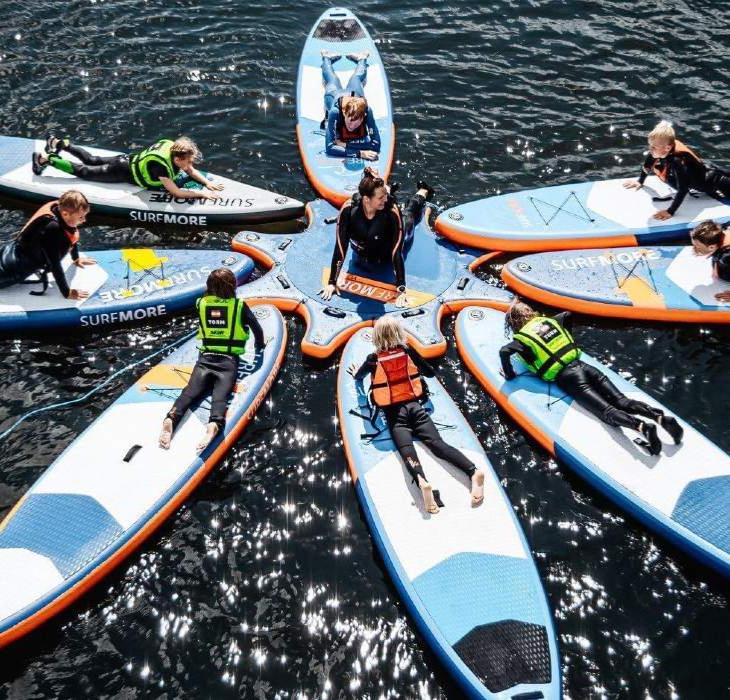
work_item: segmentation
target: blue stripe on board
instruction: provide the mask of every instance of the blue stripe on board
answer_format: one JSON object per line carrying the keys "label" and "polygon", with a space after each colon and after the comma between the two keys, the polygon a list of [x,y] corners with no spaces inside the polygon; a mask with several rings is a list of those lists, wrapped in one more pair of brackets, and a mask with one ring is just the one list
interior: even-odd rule
{"label": "blue stripe on board", "polygon": [[91,497],[77,494],[35,494],[31,493],[25,499],[0,533],[0,548],[11,548],[26,549],[50,559],[65,579],[84,566],[123,532],[122,527],[104,507]]}
{"label": "blue stripe on board", "polygon": [[672,514],[672,519],[686,527],[724,551],[730,553],[730,489],[730,476],[724,475],[715,477],[696,480],[687,485],[680,496]]}
{"label": "blue stripe on board", "polygon": [[413,586],[449,644],[454,644],[476,626],[511,619],[542,625],[545,621],[540,598],[544,593],[535,586],[536,579],[532,562],[528,559],[473,552],[464,552],[452,556],[436,565],[413,580]]}

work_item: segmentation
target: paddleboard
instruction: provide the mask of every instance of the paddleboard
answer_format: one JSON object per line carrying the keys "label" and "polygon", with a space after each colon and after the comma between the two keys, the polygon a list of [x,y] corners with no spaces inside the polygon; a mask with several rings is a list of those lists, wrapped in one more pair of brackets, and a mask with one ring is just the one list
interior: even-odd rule
{"label": "paddleboard", "polygon": [[[192,307],[205,290],[208,274],[218,267],[229,267],[241,285],[254,269],[253,261],[245,255],[231,252],[207,250],[122,249],[101,251],[83,251],[82,255],[97,260],[96,264],[81,268],[74,266],[69,254],[63,262],[69,287],[90,292],[88,298],[78,300],[66,299],[59,293],[52,275],[48,275],[49,288],[40,296],[30,293],[43,290],[41,282],[17,284],[0,290],[0,332],[47,329],[63,327],[99,328],[129,322],[163,317]],[[33,275],[29,281],[38,279]]]}
{"label": "paddleboard", "polygon": [[[349,9],[333,8],[324,12],[315,23],[306,40],[299,65],[297,87],[297,135],[300,152],[306,174],[317,194],[338,207],[356,191],[365,167],[372,166],[385,178],[389,176],[394,155],[395,135],[389,86],[384,66],[375,43],[360,20]],[[359,158],[329,157],[325,150],[325,132],[320,126],[324,116],[324,87],[321,66],[323,49],[339,54],[343,57],[333,65],[344,89],[356,66],[346,55],[369,52],[365,95],[379,131],[381,142],[379,158],[374,161],[364,161]]]}
{"label": "paddleboard", "polygon": [[[500,406],[543,446],[619,506],[693,556],[725,575],[730,575],[730,527],[728,523],[728,504],[730,500],[730,457],[688,424],[678,418],[684,430],[684,442],[676,447],[660,427],[659,433],[664,442],[662,455],[652,456],[633,442],[634,432],[608,426],[591,415],[558,389],[532,375],[518,358],[513,357],[514,368],[521,375],[508,383],[500,373],[499,349],[507,340],[504,334],[504,313],[474,307],[463,310],[457,318],[456,334],[459,353],[469,369]],[[584,352],[581,360],[601,369],[618,388],[629,397],[666,410],[658,402]]]}
{"label": "paddleboard", "polygon": [[474,251],[461,249],[433,233],[427,221],[427,212],[415,227],[412,244],[405,256],[407,295],[412,305],[405,309],[396,308],[394,301],[398,297],[392,264],[367,264],[348,250],[338,283],[340,293],[325,303],[317,294],[327,283],[336,236],[337,208],[322,200],[307,204],[308,229],[300,234],[261,234],[249,231],[238,234],[233,241],[233,248],[252,257],[269,272],[239,288],[238,295],[254,303],[271,303],[283,311],[299,313],[308,326],[301,345],[304,354],[323,359],[332,355],[358,328],[372,324],[383,313],[393,313],[403,325],[413,345],[422,356],[433,357],[446,352],[446,341],[440,329],[441,318],[471,304],[485,304],[506,310],[512,299],[511,294],[476,277],[471,271],[478,262]]}
{"label": "paddleboard", "polygon": [[279,312],[271,307],[261,307],[255,310],[268,341],[263,351],[255,352],[252,341],[241,359],[237,385],[227,413],[225,429],[199,457],[194,449],[208,421],[209,401],[189,412],[175,432],[169,451],[157,446],[163,419],[187,381],[198,356],[196,340],[190,339],[139,379],[66,448],[0,524],[0,647],[17,639],[68,606],[115,567],[175,511],[232,446],[264,400],[280,368],[286,344],[285,324]]}
{"label": "paddleboard", "polygon": [[[130,183],[99,183],[81,179],[48,166],[39,177],[33,173],[31,161],[33,152],[44,152],[45,140],[0,136],[0,193],[17,199],[38,202],[56,199],[65,191],[73,189],[83,192],[91,204],[91,214],[123,219],[134,225],[158,225],[196,227],[209,227],[215,225],[250,224],[292,219],[303,215],[303,203],[291,198],[213,174],[205,173],[210,181],[224,185],[220,199],[215,201],[196,199],[175,198],[164,190],[147,190]],[[106,156],[120,155],[115,151],[81,145],[93,155]],[[178,180],[179,186],[191,189],[202,189],[198,182]],[[64,158],[75,161],[74,157],[64,152]]]}
{"label": "paddleboard", "polygon": [[689,239],[687,234],[700,222],[709,219],[722,223],[730,221],[730,200],[721,201],[704,194],[688,195],[676,214],[668,220],[662,221],[651,218],[655,213],[668,207],[674,190],[655,176],[649,176],[641,190],[630,190],[622,187],[627,178],[553,186],[494,196],[464,204],[442,212],[434,223],[438,232],[459,243],[485,249],[523,252],[619,246],[650,245]]}
{"label": "paddleboard", "polygon": [[542,253],[520,257],[506,263],[502,269],[502,278],[509,287],[525,297],[573,311],[604,316],[664,321],[730,323],[730,300],[723,302],[714,298],[717,293],[730,291],[730,283],[713,279],[711,259],[694,255],[692,246],[667,246]]}
{"label": "paddleboard", "polygon": [[366,520],[390,577],[427,643],[469,698],[515,698],[555,700],[560,697],[559,659],[550,610],[529,548],[517,518],[482,447],[458,408],[437,380],[429,378],[430,398],[426,406],[447,442],[457,448],[485,472],[485,497],[482,506],[471,507],[469,479],[454,467],[435,458],[418,442],[416,446],[425,473],[445,504],[437,515],[426,514],[420,490],[413,484],[393,444],[381,412],[373,425],[368,418],[370,407],[368,401],[369,378],[358,383],[346,370],[352,363],[359,367],[373,348],[370,329],[359,330],[343,349],[337,384],[338,414],[347,460]]}

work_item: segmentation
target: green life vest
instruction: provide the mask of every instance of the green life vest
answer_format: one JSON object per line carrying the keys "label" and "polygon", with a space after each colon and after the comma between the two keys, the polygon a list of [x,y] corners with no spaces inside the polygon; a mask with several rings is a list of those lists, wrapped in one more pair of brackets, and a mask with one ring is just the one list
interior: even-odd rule
{"label": "green life vest", "polygon": [[140,187],[148,189],[159,188],[163,186],[161,181],[153,178],[148,171],[150,164],[154,163],[164,166],[167,178],[174,179],[176,170],[171,155],[171,148],[174,142],[168,139],[163,139],[138,153],[132,154],[130,158],[130,169],[135,183]]}
{"label": "green life vest", "polygon": [[201,352],[223,353],[237,355],[243,354],[249,334],[243,324],[242,319],[245,301],[235,298],[222,298],[206,295],[198,300],[197,304],[200,326],[197,336],[202,342],[200,348]]}
{"label": "green life vest", "polygon": [[550,382],[555,380],[563,368],[580,357],[581,351],[576,345],[571,334],[554,319],[542,316],[537,316],[524,325],[520,331],[514,334],[514,339],[518,340],[532,350],[535,359],[533,363],[528,365],[529,369],[543,379]]}

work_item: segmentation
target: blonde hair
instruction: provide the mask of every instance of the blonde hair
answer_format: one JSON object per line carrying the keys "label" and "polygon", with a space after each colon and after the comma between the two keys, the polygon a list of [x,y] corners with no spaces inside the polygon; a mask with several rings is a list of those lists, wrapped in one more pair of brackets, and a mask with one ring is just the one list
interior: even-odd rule
{"label": "blonde hair", "polygon": [[58,205],[60,209],[71,212],[86,211],[87,213],[90,209],[89,202],[84,194],[78,191],[70,190],[63,193],[58,200]]}
{"label": "blonde hair", "polygon": [[407,341],[405,333],[399,321],[394,317],[388,315],[384,315],[377,319],[374,325],[373,332],[373,342],[377,352],[382,352],[392,350],[400,346],[406,345]]}
{"label": "blonde hair", "polygon": [[539,315],[533,308],[526,303],[516,298],[505,315],[505,334],[508,335],[510,331],[514,333],[519,331],[532,319]]}
{"label": "blonde hair", "polygon": [[202,153],[192,139],[185,137],[180,137],[174,141],[170,151],[172,157],[184,157],[182,158],[192,157],[194,163],[199,162],[202,158]]}
{"label": "blonde hair", "polygon": [[668,144],[673,144],[676,138],[674,129],[672,123],[666,120],[662,120],[656,125],[648,135],[648,140],[650,143],[655,140],[663,141]]}
{"label": "blonde hair", "polygon": [[366,98],[358,97],[351,97],[343,104],[342,111],[344,116],[352,120],[362,118],[366,113],[368,108]]}

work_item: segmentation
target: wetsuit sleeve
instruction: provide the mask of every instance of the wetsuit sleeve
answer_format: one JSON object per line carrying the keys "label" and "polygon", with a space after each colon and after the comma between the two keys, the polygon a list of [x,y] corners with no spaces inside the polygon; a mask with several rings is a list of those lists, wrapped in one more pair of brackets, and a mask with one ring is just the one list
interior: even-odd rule
{"label": "wetsuit sleeve", "polygon": [[509,343],[505,344],[499,351],[502,368],[504,375],[507,380],[513,379],[517,376],[511,363],[511,357],[515,354],[519,354],[524,357],[527,355],[529,362],[530,349],[525,346],[517,340],[514,340]]}
{"label": "wetsuit sleeve", "polygon": [[80,256],[78,244],[74,244],[71,248],[70,250],[70,254],[73,261],[78,261]]}
{"label": "wetsuit sleeve", "polygon": [[331,262],[330,273],[328,280],[328,284],[335,284],[345,259],[350,239],[349,230],[349,225],[351,209],[351,201],[347,201],[342,207],[337,220],[335,245]]}
{"label": "wetsuit sleeve", "polygon": [[680,158],[674,157],[671,166],[674,172],[675,180],[676,193],[671,205],[666,209],[672,216],[681,205],[689,191],[690,181],[688,169],[685,163]]}
{"label": "wetsuit sleeve", "polygon": [[366,375],[374,373],[377,365],[377,357],[375,353],[370,353],[361,366],[357,371],[354,376],[355,380],[362,380]]}
{"label": "wetsuit sleeve", "polygon": [[396,282],[396,287],[405,286],[406,282],[403,249],[404,240],[402,218],[397,205],[393,204],[391,212],[395,229],[395,238],[392,253],[392,259]]}
{"label": "wetsuit sleeve", "polygon": [[410,346],[406,349],[409,356],[412,360],[423,377],[430,378],[435,377],[435,372],[429,363],[425,360],[412,348]]}
{"label": "wetsuit sleeve", "polygon": [[573,314],[569,311],[564,311],[553,316],[554,320],[555,320],[566,330],[570,333],[572,333],[573,327]]}
{"label": "wetsuit sleeve", "polygon": [[161,177],[169,178],[169,174],[166,168],[162,165],[158,163],[152,162],[148,164],[147,170],[151,179],[155,181],[160,181]]}
{"label": "wetsuit sleeve", "polygon": [[58,223],[53,219],[46,224],[41,236],[39,237],[41,250],[60,293],[66,298],[69,296],[70,290],[61,262],[63,258],[68,250],[68,242],[64,233]]}
{"label": "wetsuit sleeve", "polygon": [[265,344],[265,338],[263,330],[257,318],[249,306],[245,302],[242,306],[242,310],[241,315],[242,325],[248,326],[250,330],[254,335],[255,345],[257,349],[263,348]]}
{"label": "wetsuit sleeve", "polygon": [[347,154],[347,148],[336,144],[337,136],[337,122],[340,115],[340,109],[335,105],[329,112],[327,121],[325,137],[326,153],[328,156],[339,157],[345,157]]}
{"label": "wetsuit sleeve", "polygon": [[642,168],[638,177],[638,182],[643,185],[647,177],[652,171],[654,159],[649,153],[644,161]]}

